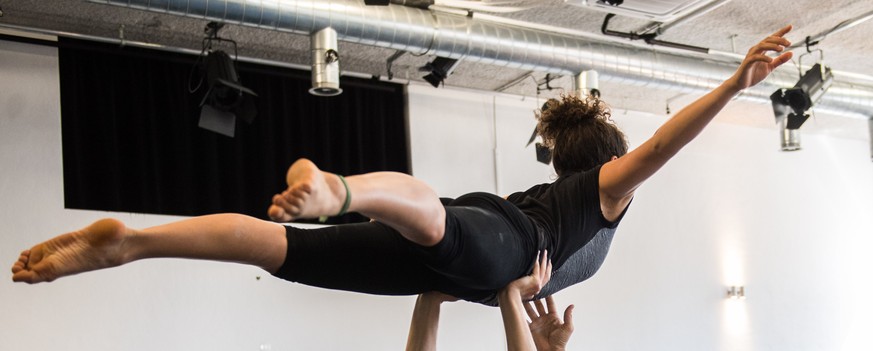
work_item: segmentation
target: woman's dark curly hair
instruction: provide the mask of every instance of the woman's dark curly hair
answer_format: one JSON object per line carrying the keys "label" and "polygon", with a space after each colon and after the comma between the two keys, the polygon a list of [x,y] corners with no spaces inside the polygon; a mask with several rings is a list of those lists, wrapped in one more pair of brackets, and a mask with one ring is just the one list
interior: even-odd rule
{"label": "woman's dark curly hair", "polygon": [[610,108],[600,98],[589,96],[583,99],[574,95],[562,94],[561,99],[549,99],[536,114],[538,122],[537,131],[551,152],[553,165],[558,175],[562,176],[572,172],[580,172],[589,170],[608,161],[614,156],[620,157],[627,153],[628,146],[625,136],[612,121]]}

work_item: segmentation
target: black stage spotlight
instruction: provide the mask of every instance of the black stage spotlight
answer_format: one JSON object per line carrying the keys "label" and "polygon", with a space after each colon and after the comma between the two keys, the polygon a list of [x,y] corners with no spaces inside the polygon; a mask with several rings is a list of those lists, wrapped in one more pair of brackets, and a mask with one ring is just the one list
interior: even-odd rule
{"label": "black stage spotlight", "polygon": [[441,57],[436,57],[433,61],[424,66],[421,70],[432,72],[422,78],[427,81],[433,86],[438,88],[441,83],[449,76],[458,64],[460,60]]}
{"label": "black stage spotlight", "polygon": [[252,122],[257,113],[254,99],[258,95],[250,89],[241,85],[233,61],[228,54],[221,50],[209,51],[205,58],[203,66],[208,90],[201,103],[201,112],[198,127],[234,138],[236,119],[238,117],[248,123]]}
{"label": "black stage spotlight", "polygon": [[[802,115],[812,107],[823,95],[832,84],[833,80],[833,76],[830,68],[816,63],[792,88],[778,90],[771,96],[774,112],[777,122],[781,122],[783,119],[792,115]],[[802,121],[798,123],[796,118],[794,123],[789,122],[795,129],[799,128]]]}
{"label": "black stage spotlight", "polygon": [[[536,157],[537,161],[547,165],[551,163],[551,150],[546,146],[539,142],[535,142],[535,147]],[[536,128],[535,128],[531,136],[527,145],[528,146],[534,142],[538,134]]]}
{"label": "black stage spotlight", "polygon": [[787,129],[799,129],[809,116],[806,112],[811,106],[811,101],[808,95],[799,88],[790,88],[786,89],[779,89],[770,96],[777,124],[782,123],[787,117],[787,121],[785,124]]}
{"label": "black stage spotlight", "polygon": [[799,134],[798,130],[809,117],[808,111],[824,94],[833,82],[833,76],[830,68],[816,63],[811,69],[804,74],[794,87],[779,89],[770,96],[776,122],[782,126],[782,151],[792,151],[800,149]]}
{"label": "black stage spotlight", "polygon": [[[548,147],[538,141],[535,145],[536,157],[538,162],[548,165],[551,161],[551,151]],[[527,144],[527,147],[534,142],[538,134],[537,129],[535,128]],[[541,111],[544,111],[548,109],[548,101],[541,106]]]}

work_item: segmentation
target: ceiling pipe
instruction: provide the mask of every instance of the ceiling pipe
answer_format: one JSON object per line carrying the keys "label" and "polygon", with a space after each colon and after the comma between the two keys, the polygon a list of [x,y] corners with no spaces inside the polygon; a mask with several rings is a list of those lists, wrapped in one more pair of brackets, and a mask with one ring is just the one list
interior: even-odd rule
{"label": "ceiling pipe", "polygon": [[731,0],[715,0],[683,15],[683,16],[668,22],[650,22],[636,31],[636,33],[641,34],[654,33],[661,35],[671,28],[686,22],[693,20],[718,8]]}
{"label": "ceiling pipe", "polygon": [[[527,22],[481,13],[467,13],[463,11],[436,6],[429,7],[433,11],[445,11],[463,16],[472,16],[472,20],[481,20],[486,22],[497,23],[550,33],[566,35],[578,39],[588,40],[608,45],[627,46],[641,50],[672,54],[705,60],[713,60],[738,66],[746,54],[717,50],[709,47],[707,54],[663,46],[653,46],[643,42],[629,41],[625,39],[611,36],[607,36],[543,24]],[[841,83],[873,89],[873,75],[832,69],[833,74],[838,77]],[[802,69],[807,70],[812,67],[805,64]]]}
{"label": "ceiling pipe", "polygon": [[[401,6],[367,6],[362,2],[346,0],[307,0],[88,0],[93,2],[260,28],[307,35],[327,27],[335,28],[339,40],[355,43],[474,62],[567,75],[574,75],[584,70],[598,70],[601,80],[640,88],[666,90],[684,93],[702,93],[713,89],[734,72],[737,64],[720,62],[655,50],[599,41],[513,25],[478,20],[465,16]],[[873,112],[873,87],[841,84],[840,77],[835,74],[836,83],[816,106],[819,111],[866,118]],[[756,87],[745,91],[739,98],[770,104],[769,95],[778,88],[794,85],[799,77],[792,69],[780,69]]]}
{"label": "ceiling pipe", "polygon": [[617,15],[610,13],[605,16],[601,29],[602,34],[610,36],[625,38],[631,40],[642,40],[651,45],[664,46],[706,54],[710,53],[708,48],[707,48],[672,42],[664,41],[657,39],[658,33],[651,33],[641,34],[633,32],[621,32],[608,29],[608,26],[611,19]]}
{"label": "ceiling pipe", "polygon": [[803,47],[808,47],[814,45],[823,40],[829,35],[838,33],[853,27],[868,20],[873,19],[873,10],[851,19],[842,22],[828,30],[805,38],[805,41],[795,43],[788,47],[792,49]]}

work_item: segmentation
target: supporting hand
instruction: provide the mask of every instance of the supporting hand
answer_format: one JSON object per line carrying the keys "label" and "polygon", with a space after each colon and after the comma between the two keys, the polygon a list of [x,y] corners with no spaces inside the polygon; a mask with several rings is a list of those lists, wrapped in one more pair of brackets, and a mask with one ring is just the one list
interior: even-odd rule
{"label": "supporting hand", "polygon": [[547,304],[544,306],[542,300],[533,301],[525,304],[525,309],[531,321],[529,327],[538,351],[547,351],[545,350],[560,351],[565,350],[570,337],[574,329],[572,319],[573,305],[568,306],[564,313],[564,317],[562,321],[555,306],[552,296],[545,298]]}
{"label": "supporting hand", "polygon": [[550,279],[552,267],[551,261],[547,258],[547,250],[541,253],[535,261],[532,273],[529,275],[517,279],[509,284],[505,289],[511,291],[517,292],[522,300],[528,300],[534,297]]}

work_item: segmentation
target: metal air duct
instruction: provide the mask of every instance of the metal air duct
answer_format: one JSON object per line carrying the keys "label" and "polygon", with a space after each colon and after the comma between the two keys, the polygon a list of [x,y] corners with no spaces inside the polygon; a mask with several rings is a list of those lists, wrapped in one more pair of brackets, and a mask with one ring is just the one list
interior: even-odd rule
{"label": "metal air duct", "polygon": [[[701,93],[711,90],[732,74],[737,64],[702,59],[649,48],[642,48],[509,24],[480,20],[466,16],[402,6],[366,6],[363,2],[347,0],[88,0],[94,2],[274,30],[309,35],[327,27],[335,28],[339,39],[344,41],[474,62],[567,75],[574,75],[584,70],[597,70],[602,80],[641,88],[669,90],[685,93]],[[873,87],[835,83],[816,108],[820,111],[867,118],[873,110]],[[796,73],[789,69],[781,69],[755,88],[747,90],[739,97],[769,104],[769,93],[780,87],[792,86],[797,79]]]}

